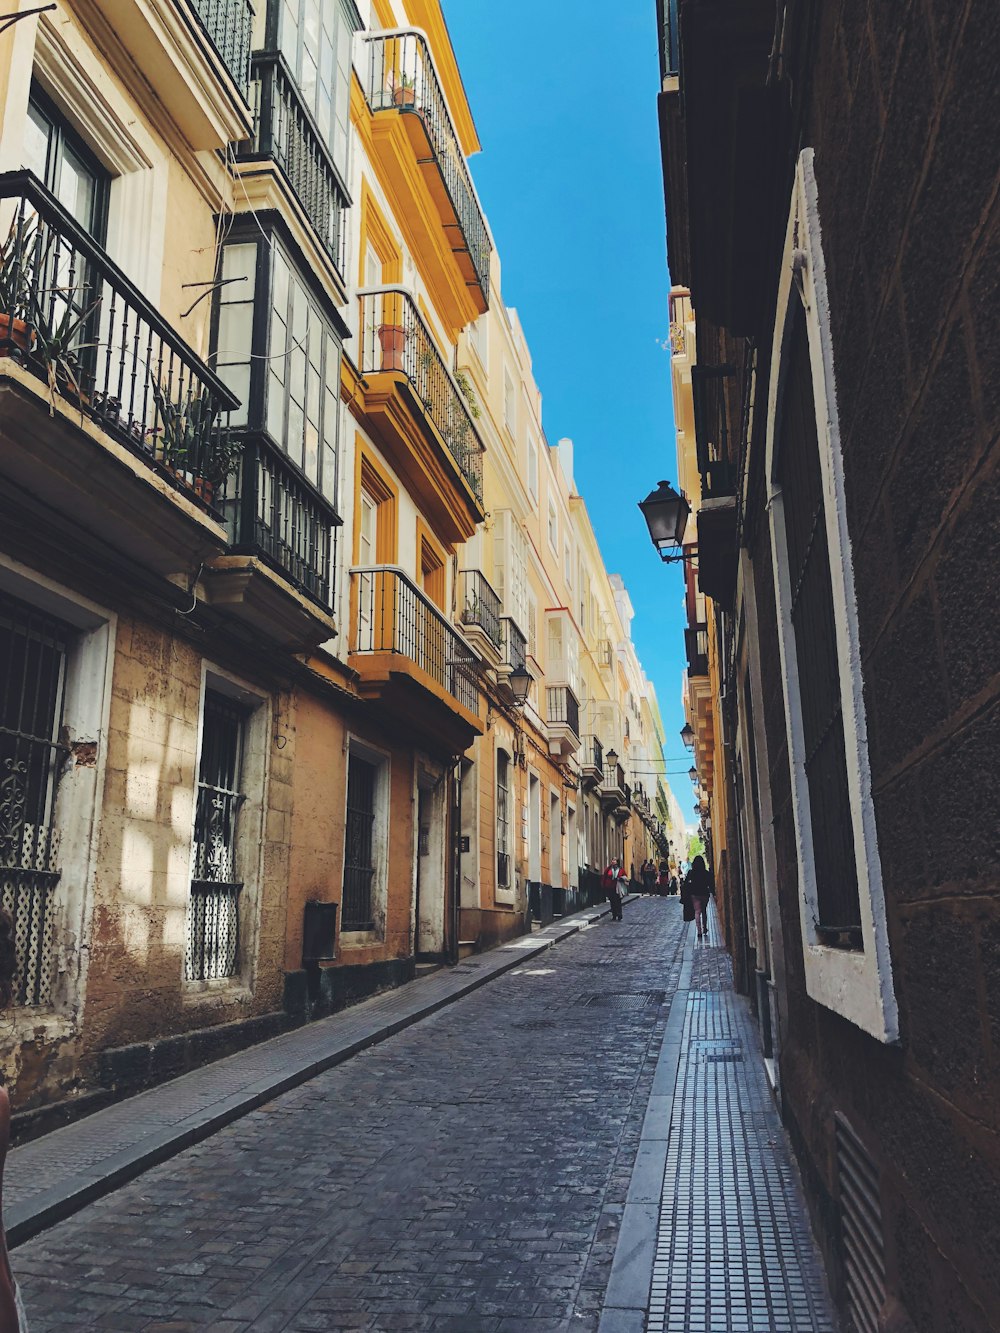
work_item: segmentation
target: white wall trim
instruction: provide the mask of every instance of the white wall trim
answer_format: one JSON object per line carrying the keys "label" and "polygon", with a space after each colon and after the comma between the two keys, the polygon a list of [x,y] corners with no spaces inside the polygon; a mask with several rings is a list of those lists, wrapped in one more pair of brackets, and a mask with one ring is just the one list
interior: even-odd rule
{"label": "white wall trim", "polygon": [[[883,1042],[898,1040],[898,1013],[894,991],[872,796],[851,545],[847,519],[829,304],[812,148],[799,155],[780,277],[768,399],[766,467],[777,612],[799,873],[800,917],[808,994]],[[818,433],[842,699],[848,782],[862,922],[863,953],[824,947],[816,931],[817,895],[808,786],[805,766],[802,713],[794,639],[781,488],[773,480],[775,447],[793,302],[801,301],[805,309]]]}

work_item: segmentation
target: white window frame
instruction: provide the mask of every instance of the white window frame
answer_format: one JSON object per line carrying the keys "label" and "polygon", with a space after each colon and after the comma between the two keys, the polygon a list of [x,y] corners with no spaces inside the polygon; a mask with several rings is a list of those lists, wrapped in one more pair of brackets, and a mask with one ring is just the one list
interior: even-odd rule
{"label": "white window frame", "polygon": [[527,437],[527,479],[529,492],[536,501],[539,494],[539,451],[537,442],[530,432]]}
{"label": "white window frame", "polygon": [[549,546],[558,558],[558,542],[559,534],[558,511],[551,494],[547,502],[547,534]]}
{"label": "white window frame", "polygon": [[[769,387],[766,451],[772,554],[798,862],[800,919],[807,991],[811,997],[886,1044],[899,1040],[899,1021],[893,982],[871,782],[851,544],[847,519],[832,336],[812,148],[803,150],[798,160],[780,278]],[[818,903],[798,670],[793,627],[782,493],[773,476],[787,338],[794,304],[800,300],[805,307],[825,507],[844,726],[847,775],[860,903],[863,951],[851,951],[823,945],[817,932]]]}
{"label": "white window frame", "polygon": [[242,886],[239,899],[239,949],[236,972],[232,976],[207,980],[187,979],[184,974],[187,921],[186,904],[180,953],[182,999],[185,1006],[218,997],[220,989],[230,997],[235,993],[252,996],[259,948],[259,933],[263,887],[264,827],[268,788],[270,741],[272,735],[270,698],[239,677],[205,659],[202,663],[191,822],[191,850],[187,876],[188,898],[194,867],[194,833],[207,692],[211,691],[233,700],[246,710],[243,726],[243,750],[240,781],[245,798],[237,816],[235,868]]}
{"label": "white window frame", "polygon": [[350,758],[352,754],[374,766],[377,770],[375,794],[375,816],[373,826],[373,857],[375,861],[375,874],[372,884],[372,918],[376,927],[372,930],[343,930],[340,934],[340,947],[347,949],[381,942],[385,939],[388,902],[388,866],[390,850],[391,753],[350,732],[346,738],[345,756],[343,810],[341,828],[340,891],[342,895],[344,869],[346,861],[347,797]]}
{"label": "white window frame", "polygon": [[505,365],[503,380],[503,413],[504,423],[510,433],[516,437],[517,427],[517,397],[515,383],[508,367]]}

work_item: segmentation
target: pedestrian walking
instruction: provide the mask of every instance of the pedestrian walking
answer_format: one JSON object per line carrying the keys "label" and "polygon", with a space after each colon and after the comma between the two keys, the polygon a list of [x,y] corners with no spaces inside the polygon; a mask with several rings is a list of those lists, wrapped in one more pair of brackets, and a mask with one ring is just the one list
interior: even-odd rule
{"label": "pedestrian walking", "polygon": [[623,920],[622,905],[625,891],[624,884],[624,873],[619,858],[614,858],[605,870],[602,879],[602,886],[611,907],[612,921],[619,921]]}
{"label": "pedestrian walking", "polygon": [[643,864],[641,870],[641,875],[645,894],[650,895],[654,893],[656,885],[657,873],[656,868],[652,860],[647,859]]}
{"label": "pedestrian walking", "polygon": [[[0,1333],[27,1333],[28,1328],[20,1293],[14,1280],[9,1261],[5,1234],[0,1221]],[[0,1010],[5,1010],[10,1006],[13,996],[13,982],[16,971],[13,922],[9,912],[0,908]],[[10,1102],[6,1087],[0,1085],[0,1190],[2,1190],[3,1169],[8,1149],[10,1132]],[[2,1193],[0,1193],[0,1220],[2,1218]]]}
{"label": "pedestrian walking", "polygon": [[658,891],[660,895],[666,895],[669,893],[670,875],[669,863],[664,857],[660,862],[657,882],[658,886]]}
{"label": "pedestrian walking", "polygon": [[[692,907],[698,938],[704,938],[707,934],[707,905],[713,891],[711,879],[704,858],[699,854],[694,859],[685,880],[684,887]],[[685,910],[685,919],[689,919],[687,912]]]}

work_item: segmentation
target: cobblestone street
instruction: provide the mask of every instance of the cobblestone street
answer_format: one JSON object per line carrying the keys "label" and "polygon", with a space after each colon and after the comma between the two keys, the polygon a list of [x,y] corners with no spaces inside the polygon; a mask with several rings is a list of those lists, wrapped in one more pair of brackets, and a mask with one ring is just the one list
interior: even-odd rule
{"label": "cobblestone street", "polygon": [[[72,1329],[233,1333],[351,1329],[454,1330],[459,1333],[597,1329],[672,996],[680,979],[684,938],[679,902],[654,899],[630,903],[621,926],[605,919],[433,1016],[289,1092],[25,1244],[12,1256],[35,1333]],[[662,1290],[656,1327],[664,1328]]]}

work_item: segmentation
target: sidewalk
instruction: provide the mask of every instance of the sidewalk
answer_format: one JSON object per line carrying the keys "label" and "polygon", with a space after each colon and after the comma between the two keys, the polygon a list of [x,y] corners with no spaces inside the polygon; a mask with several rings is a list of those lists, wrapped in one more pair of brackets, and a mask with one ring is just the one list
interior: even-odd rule
{"label": "sidewalk", "polygon": [[722,947],[713,907],[709,938],[702,944],[689,927],[679,989],[674,996],[656,1070],[598,1333],[834,1333],[838,1327],[804,1204],[800,1180],[767,1080],[753,1017],[733,988],[730,959]]}
{"label": "sidewalk", "polygon": [[452,967],[441,970],[160,1085],[12,1150],[3,1173],[7,1244],[13,1248],[234,1121],[277,1096],[434,1013],[571,936],[609,911],[607,906],[591,908]]}

